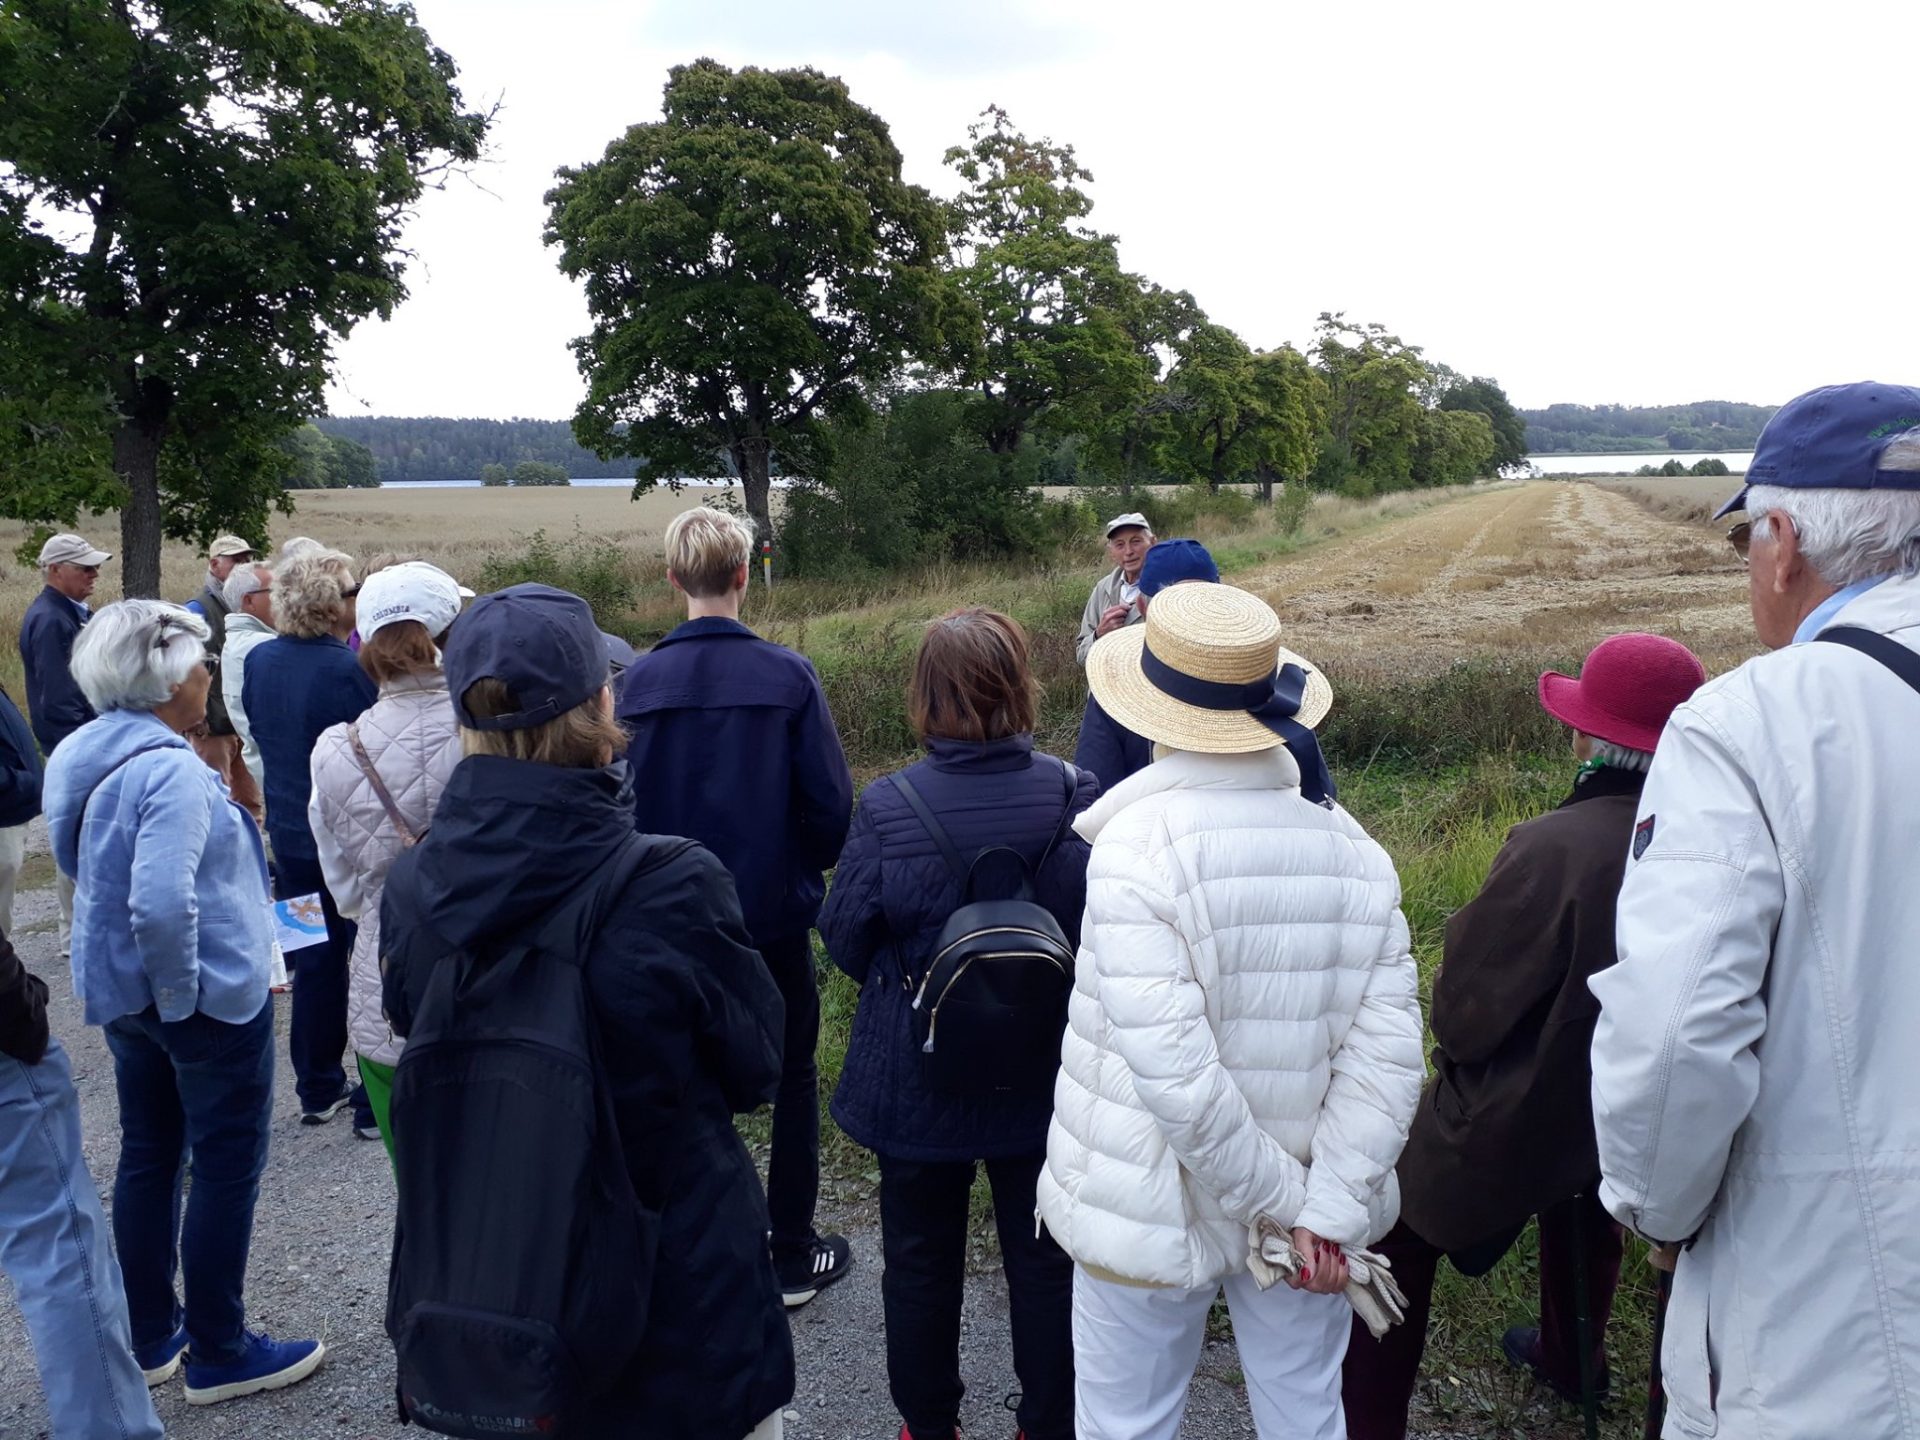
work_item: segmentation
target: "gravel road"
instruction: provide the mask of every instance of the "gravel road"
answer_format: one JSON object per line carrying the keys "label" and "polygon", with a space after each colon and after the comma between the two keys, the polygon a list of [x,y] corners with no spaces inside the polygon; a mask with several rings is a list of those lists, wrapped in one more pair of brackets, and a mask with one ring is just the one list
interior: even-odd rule
{"label": "gravel road", "polygon": [[[289,1390],[200,1410],[185,1406],[177,1379],[155,1392],[160,1414],[171,1436],[205,1440],[407,1440],[420,1434],[393,1422],[391,1352],[383,1325],[394,1182],[381,1145],[357,1140],[344,1116],[324,1128],[300,1127],[284,1042],[288,997],[274,997],[282,1039],[270,1157],[257,1213],[247,1290],[249,1324],[284,1337],[322,1336],[330,1352],[316,1377]],[[800,1383],[787,1413],[787,1434],[797,1440],[893,1440],[900,1423],[888,1397],[884,1356],[878,1228],[861,1188],[828,1186],[819,1223],[850,1236],[857,1261],[850,1277],[792,1316]],[[53,892],[24,890],[17,901],[14,942],[29,967],[49,982],[51,1027],[70,1053],[81,1100],[87,1164],[108,1202],[118,1149],[117,1109],[110,1059],[98,1029],[83,1025],[66,965],[56,956]],[[992,1269],[969,1281],[961,1361],[969,1389],[961,1420],[969,1437],[1012,1437],[1016,1425],[1002,1403],[1017,1387],[1011,1368],[1005,1286]],[[0,1279],[0,1440],[43,1440],[51,1434],[27,1338],[9,1287]],[[1194,1387],[1185,1433],[1197,1440],[1253,1436],[1231,1345],[1209,1345]],[[33,863],[23,881],[45,876],[45,859]]]}

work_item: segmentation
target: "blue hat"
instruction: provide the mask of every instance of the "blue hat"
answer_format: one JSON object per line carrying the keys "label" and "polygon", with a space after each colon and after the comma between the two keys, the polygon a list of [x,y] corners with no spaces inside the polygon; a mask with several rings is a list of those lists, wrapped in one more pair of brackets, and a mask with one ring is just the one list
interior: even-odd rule
{"label": "blue hat", "polygon": [[1796,397],[1780,409],[1763,429],[1741,490],[1715,514],[1715,520],[1745,507],[1749,487],[1756,485],[1804,489],[1920,488],[1920,472],[1883,470],[1879,461],[1889,441],[1920,426],[1920,389],[1867,382],[1822,387]]}
{"label": "blue hat", "polygon": [[1150,548],[1141,569],[1137,584],[1141,593],[1150,597],[1170,585],[1188,581],[1220,582],[1220,576],[1216,564],[1204,546],[1192,539],[1177,538],[1159,542]]}
{"label": "blue hat", "polygon": [[[547,723],[584,704],[609,682],[608,650],[587,602],[570,593],[540,584],[521,584],[479,597],[453,625],[443,652],[443,665],[461,725],[478,730],[527,729]],[[480,679],[494,679],[506,685],[518,699],[521,709],[504,715],[480,717],[467,712],[463,699],[470,686]]]}

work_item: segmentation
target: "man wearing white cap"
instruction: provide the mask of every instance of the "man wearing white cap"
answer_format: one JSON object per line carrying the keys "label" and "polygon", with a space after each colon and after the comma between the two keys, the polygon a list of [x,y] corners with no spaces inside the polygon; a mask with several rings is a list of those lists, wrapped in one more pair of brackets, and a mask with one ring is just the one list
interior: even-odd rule
{"label": "man wearing white cap", "polygon": [[[96,583],[100,567],[112,557],[76,534],[60,533],[46,540],[37,559],[46,583],[23,617],[19,640],[33,734],[48,757],[66,737],[96,716],[70,673],[69,660],[74,641],[92,613],[87,603]],[[70,940],[73,886],[65,874],[57,874],[60,954],[66,958]]]}
{"label": "man wearing white cap", "polygon": [[[196,753],[226,783],[233,799],[258,817],[264,813],[257,785],[242,761],[242,743],[233,724],[222,686],[217,684],[210,691],[205,726],[187,736]],[[225,583],[238,565],[250,564],[255,550],[244,538],[227,533],[216,538],[209,548],[208,569],[202,592],[185,606],[206,620],[210,632],[206,647],[209,659],[217,666],[224,649],[226,622],[232,610],[224,596]]]}
{"label": "man wearing white cap", "polygon": [[1094,586],[1082,616],[1076,652],[1078,661],[1084,666],[1095,640],[1142,619],[1138,585],[1141,568],[1155,538],[1145,515],[1132,511],[1112,519],[1105,528],[1106,550],[1116,568]]}

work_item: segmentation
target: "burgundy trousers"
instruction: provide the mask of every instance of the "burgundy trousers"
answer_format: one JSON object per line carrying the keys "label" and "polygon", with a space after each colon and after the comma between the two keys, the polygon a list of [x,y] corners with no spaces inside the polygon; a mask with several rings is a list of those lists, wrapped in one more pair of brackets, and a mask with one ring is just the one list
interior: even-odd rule
{"label": "burgundy trousers", "polygon": [[[1406,1320],[1377,1342],[1356,1318],[1343,1370],[1343,1397],[1349,1440],[1405,1440],[1409,1408],[1424,1352],[1435,1277],[1442,1253],[1402,1223],[1374,1248],[1390,1261],[1395,1277],[1407,1297]],[[1578,1392],[1580,1372],[1576,1317],[1576,1210],[1585,1208],[1586,1256],[1596,1381],[1606,1373],[1604,1335],[1618,1284],[1625,1232],[1592,1197],[1580,1197],[1545,1209],[1538,1217],[1542,1364],[1551,1379],[1571,1392]]]}

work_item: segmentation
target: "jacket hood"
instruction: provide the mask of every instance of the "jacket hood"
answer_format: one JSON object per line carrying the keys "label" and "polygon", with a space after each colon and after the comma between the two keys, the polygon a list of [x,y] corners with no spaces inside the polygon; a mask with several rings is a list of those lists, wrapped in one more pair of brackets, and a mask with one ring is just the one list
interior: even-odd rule
{"label": "jacket hood", "polygon": [[417,853],[417,894],[433,917],[433,930],[447,943],[461,947],[526,925],[568,898],[634,827],[631,773],[625,761],[592,770],[551,766],[490,756],[469,756],[456,766]]}
{"label": "jacket hood", "polygon": [[255,616],[243,611],[233,611],[228,613],[226,620],[226,633],[230,635],[243,632],[252,632],[271,637],[278,635],[273,628]]}
{"label": "jacket hood", "polygon": [[1266,750],[1234,755],[1215,755],[1175,750],[1124,780],[1103,795],[1078,818],[1073,829],[1091,843],[1110,821],[1129,805],[1147,797],[1174,789],[1259,790],[1299,790],[1300,778],[1299,766],[1285,746],[1277,745]]}
{"label": "jacket hood", "polygon": [[150,712],[133,710],[109,711],[78,729],[62,743],[48,762],[45,780],[46,808],[77,811],[105,777],[137,753],[158,747],[189,749],[188,742]]}

